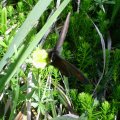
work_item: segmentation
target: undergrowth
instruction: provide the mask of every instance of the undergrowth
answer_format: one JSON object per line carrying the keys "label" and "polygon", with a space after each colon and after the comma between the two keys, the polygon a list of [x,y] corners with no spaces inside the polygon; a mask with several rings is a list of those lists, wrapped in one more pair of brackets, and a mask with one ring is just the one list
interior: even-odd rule
{"label": "undergrowth", "polygon": [[[51,119],[55,120],[54,118],[71,113],[72,114],[78,117],[78,119],[85,120],[112,120],[116,119],[119,120],[120,106],[119,100],[120,100],[120,54],[120,47],[119,40],[120,28],[119,26],[120,22],[119,18],[120,14],[120,4],[119,0],[82,0],[78,6],[77,0],[71,0],[70,2],[62,13],[57,19],[54,23],[51,29],[49,34],[46,38],[43,43],[39,42],[30,55],[27,55],[27,59],[25,59],[21,66],[15,73],[10,80],[11,81],[5,83],[4,86],[0,86],[2,90],[0,92],[0,119],[5,120],[12,120],[16,118],[21,114],[24,119],[28,118],[33,119],[47,120]],[[29,13],[33,8],[38,1],[39,0],[18,0],[16,1],[10,0],[6,2],[2,1],[0,7],[0,59],[2,59],[12,43],[14,37],[27,17]],[[59,34],[60,32],[68,12],[71,12],[70,22],[68,32],[63,45],[61,53],[62,58],[63,58],[76,66],[84,75],[88,80],[88,84],[83,84],[78,80],[74,76],[70,77],[63,76],[59,69],[53,67],[50,64],[47,53],[55,46],[56,42],[59,38]],[[22,50],[22,45],[26,45],[26,50],[30,43],[35,39],[36,35],[42,28],[47,22],[53,13],[51,11],[56,11],[56,4],[60,0],[53,0],[47,9],[41,17],[27,35],[24,40],[20,47],[14,46],[14,54],[8,61],[6,58],[6,63],[1,71],[0,76],[1,81],[6,77],[10,71],[10,67],[14,64],[19,55]],[[30,111],[35,111],[30,114],[28,112]],[[105,39],[101,40],[101,35]],[[105,46],[105,50],[103,49],[103,45]],[[105,52],[105,60],[103,56]],[[104,67],[104,62],[105,64],[105,70]],[[65,0],[61,0],[62,2]],[[96,83],[101,82],[98,84]]]}

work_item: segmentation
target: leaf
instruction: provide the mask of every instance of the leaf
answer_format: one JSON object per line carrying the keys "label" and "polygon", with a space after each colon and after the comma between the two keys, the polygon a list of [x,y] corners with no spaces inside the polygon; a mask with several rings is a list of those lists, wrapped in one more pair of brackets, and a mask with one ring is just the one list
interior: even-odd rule
{"label": "leaf", "polygon": [[50,3],[52,0],[39,0],[38,2],[30,13],[25,21],[18,31],[9,47],[5,55],[1,61],[0,62],[0,72],[4,66],[7,62],[9,58],[13,55],[14,51],[14,45],[15,45],[17,49],[21,43],[23,43],[24,40],[27,35],[35,25],[40,17],[47,8]]}
{"label": "leaf", "polygon": [[[44,35],[48,30],[51,26],[56,20],[59,15],[67,5],[70,1],[71,0],[66,0],[64,1],[63,1],[61,5],[59,7],[49,19],[40,31],[41,32],[37,32],[39,33],[37,34],[32,42],[28,44],[29,43],[25,42],[24,43],[21,48],[20,52],[14,63],[10,65],[6,74],[2,79],[1,77],[0,88],[0,93],[4,87],[4,85],[9,83],[10,80],[17,71],[24,61],[29,55],[32,51],[37,45]],[[3,67],[2,63],[4,64],[6,61],[2,62],[1,61],[0,63],[0,68]]]}
{"label": "leaf", "polygon": [[93,94],[94,94],[96,90],[98,87],[98,86],[100,83],[103,77],[105,71],[106,61],[106,55],[105,42],[102,34],[99,29],[90,17],[87,15],[89,19],[90,19],[94,26],[100,38],[102,47],[103,55],[103,69],[101,75],[95,88]]}
{"label": "leaf", "polygon": [[[11,112],[9,119],[10,120],[12,120],[14,118],[14,114],[16,110],[16,108],[18,101],[19,95],[20,87],[18,83],[18,80],[15,82],[17,82],[14,86],[13,90],[14,88],[14,92],[13,95],[14,93],[13,103],[11,111],[15,111],[13,112]],[[15,80],[14,79],[14,81],[15,81]]]}
{"label": "leaf", "polygon": [[120,14],[118,13],[120,10],[120,0],[115,0],[115,3],[114,8],[112,14],[111,20],[111,24],[113,24],[115,22],[115,18],[117,14]]}
{"label": "leaf", "polygon": [[80,117],[80,120],[88,120],[87,116],[86,116],[84,112]]}
{"label": "leaf", "polygon": [[3,43],[3,40],[0,40],[0,45],[4,47],[5,48],[7,48],[7,46],[4,41]]}
{"label": "leaf", "polygon": [[[71,114],[68,114],[58,117],[51,119],[54,120],[81,120],[77,115]],[[84,120],[85,120],[85,119],[84,118]]]}
{"label": "leaf", "polygon": [[106,55],[105,46],[105,42],[103,37],[99,29],[95,24],[93,21],[93,23],[99,35],[101,42],[103,53],[103,61],[104,59],[103,64],[103,70],[101,75],[99,79],[95,89],[94,90],[94,94],[95,92],[103,77],[105,71],[106,59]]}
{"label": "leaf", "polygon": [[7,11],[6,7],[4,7],[1,12],[1,20],[2,30],[1,30],[4,35],[5,33],[5,32],[7,29]]}

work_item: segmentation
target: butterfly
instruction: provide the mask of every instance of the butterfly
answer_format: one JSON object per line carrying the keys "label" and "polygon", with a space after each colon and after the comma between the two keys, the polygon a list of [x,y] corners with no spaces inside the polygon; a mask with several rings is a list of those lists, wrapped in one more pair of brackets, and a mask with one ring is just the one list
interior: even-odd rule
{"label": "butterfly", "polygon": [[60,51],[63,44],[68,30],[70,18],[70,13],[68,13],[68,14],[63,27],[59,38],[55,46],[48,54],[48,56],[51,62],[50,64],[59,69],[62,74],[68,77],[73,76],[74,76],[78,79],[83,83],[88,83],[88,80],[79,69],[72,64],[67,61],[60,56]]}

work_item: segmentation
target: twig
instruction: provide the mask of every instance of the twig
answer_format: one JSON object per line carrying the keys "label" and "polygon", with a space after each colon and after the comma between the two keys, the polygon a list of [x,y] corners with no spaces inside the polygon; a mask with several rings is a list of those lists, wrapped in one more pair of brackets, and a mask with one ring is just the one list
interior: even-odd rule
{"label": "twig", "polygon": [[[27,87],[27,93],[28,95],[31,91],[32,90],[30,86],[31,86],[32,82],[32,73],[31,70],[28,74]],[[31,100],[30,98],[27,102],[27,120],[31,120]]]}
{"label": "twig", "polygon": [[56,8],[58,8],[60,4],[61,0],[57,0],[56,4]]}
{"label": "twig", "polygon": [[80,3],[82,1],[78,0],[77,1],[77,6],[78,4],[77,9],[77,13],[79,13]]}

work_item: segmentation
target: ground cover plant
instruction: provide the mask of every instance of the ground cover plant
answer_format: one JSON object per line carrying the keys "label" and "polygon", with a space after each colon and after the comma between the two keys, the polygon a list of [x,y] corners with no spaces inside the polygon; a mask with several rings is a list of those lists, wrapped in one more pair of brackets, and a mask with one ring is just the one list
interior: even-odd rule
{"label": "ground cover plant", "polygon": [[[120,92],[120,50],[119,38],[120,30],[120,4],[119,0],[46,0],[1,0],[0,9],[0,119],[3,120],[43,120],[78,120],[119,120],[120,106],[119,108]],[[57,58],[55,57],[54,48],[53,51],[54,54],[49,57],[49,52],[55,46],[61,35],[66,18],[68,14],[70,14],[70,18],[68,30],[63,45],[60,45],[60,50]],[[87,83],[81,82],[79,75],[83,74],[81,78],[86,79]],[[52,63],[58,58],[57,66]],[[73,65],[77,67],[74,69]]]}

